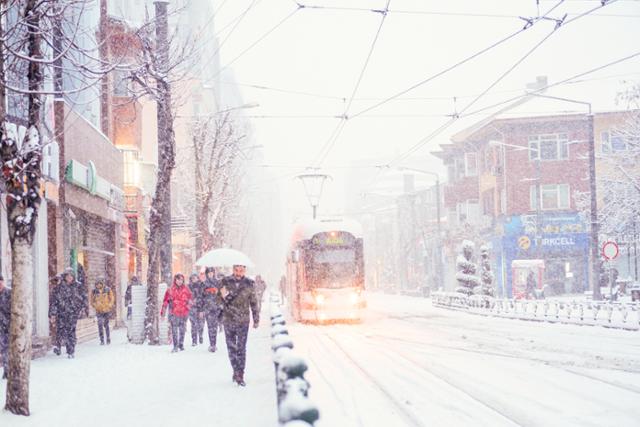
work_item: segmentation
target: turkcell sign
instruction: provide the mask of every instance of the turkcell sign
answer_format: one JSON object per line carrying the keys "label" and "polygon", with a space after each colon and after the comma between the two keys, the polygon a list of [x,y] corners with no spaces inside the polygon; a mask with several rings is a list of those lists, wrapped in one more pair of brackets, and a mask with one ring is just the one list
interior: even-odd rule
{"label": "turkcell sign", "polygon": [[541,239],[541,246],[555,247],[562,246],[576,246],[576,241],[574,237],[547,237]]}

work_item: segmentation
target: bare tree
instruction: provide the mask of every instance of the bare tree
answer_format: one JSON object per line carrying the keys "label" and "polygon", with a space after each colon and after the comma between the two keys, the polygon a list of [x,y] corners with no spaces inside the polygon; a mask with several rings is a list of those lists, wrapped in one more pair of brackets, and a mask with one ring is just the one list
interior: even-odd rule
{"label": "bare tree", "polygon": [[[625,113],[623,123],[611,129],[603,135],[602,150],[598,154],[599,161],[602,165],[602,171],[598,178],[602,184],[599,190],[603,202],[598,211],[599,227],[600,233],[611,238],[636,235],[637,219],[640,214],[640,147],[640,86],[634,86],[619,95],[619,101],[628,109]],[[576,200],[579,210],[584,214],[588,214],[589,208],[589,193],[576,193]]]}
{"label": "bare tree", "polygon": [[172,89],[178,82],[185,79],[189,72],[190,59],[194,58],[193,42],[189,39],[180,43],[176,34],[169,36],[168,17],[180,11],[167,12],[167,2],[156,2],[156,16],[140,28],[137,32],[141,47],[134,63],[129,66],[129,79],[133,82],[132,91],[132,101],[144,96],[157,104],[158,148],[158,169],[155,193],[152,202],[149,223],[150,232],[147,241],[149,257],[149,265],[147,279],[147,302],[145,318],[145,335],[150,344],[155,345],[159,343],[159,322],[158,291],[159,280],[171,283],[171,176],[176,163],[176,150],[174,124],[175,120],[175,112],[182,99],[173,97]]}
{"label": "bare tree", "polygon": [[[83,47],[79,40],[89,34],[89,29],[83,26],[82,20],[91,0],[1,0],[0,5],[0,154],[3,168],[2,180],[7,194],[6,206],[12,257],[12,299],[8,380],[5,408],[14,414],[29,415],[29,380],[31,353],[33,280],[33,262],[32,247],[39,207],[41,203],[41,164],[42,148],[53,135],[48,135],[43,122],[45,97],[51,95],[62,96],[81,93],[97,83],[102,75],[113,68],[100,59],[96,47]],[[16,121],[27,128],[24,138],[16,129]],[[63,87],[62,76],[69,77],[69,87]]]}
{"label": "bare tree", "polygon": [[224,244],[229,232],[228,226],[238,206],[239,200],[239,194],[238,189],[243,171],[240,162],[241,144],[244,139],[244,135],[240,134],[234,123],[232,114],[228,112],[223,114],[215,114],[196,120],[191,127],[191,149],[187,156],[192,156],[193,162],[187,161],[194,168],[194,189],[196,230],[196,250],[198,256],[214,247],[218,247]]}

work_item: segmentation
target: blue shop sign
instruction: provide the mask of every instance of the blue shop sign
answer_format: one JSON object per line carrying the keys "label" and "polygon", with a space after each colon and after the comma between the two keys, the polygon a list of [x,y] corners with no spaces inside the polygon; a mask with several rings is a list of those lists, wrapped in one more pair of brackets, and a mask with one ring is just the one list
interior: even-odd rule
{"label": "blue shop sign", "polygon": [[538,231],[543,235],[586,233],[587,229],[586,224],[578,213],[556,214],[546,213],[540,216],[540,225],[538,230],[536,226],[538,219],[538,215],[519,215],[508,218],[504,225],[504,236],[525,235],[536,235]]}

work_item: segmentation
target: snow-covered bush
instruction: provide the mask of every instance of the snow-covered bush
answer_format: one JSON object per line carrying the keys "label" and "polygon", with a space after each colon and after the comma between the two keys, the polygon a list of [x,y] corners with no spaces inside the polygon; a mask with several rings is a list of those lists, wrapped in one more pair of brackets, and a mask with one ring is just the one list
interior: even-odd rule
{"label": "snow-covered bush", "polygon": [[456,275],[456,279],[458,282],[458,286],[455,291],[467,295],[471,295],[475,287],[480,285],[480,281],[476,274],[477,274],[477,266],[473,260],[475,248],[475,244],[467,239],[462,242],[462,253],[456,258],[456,266],[458,270]]}
{"label": "snow-covered bush", "polygon": [[485,245],[480,246],[481,270],[480,278],[481,280],[481,285],[474,288],[474,293],[480,295],[490,296],[494,296],[495,292],[494,285],[493,287],[494,275],[491,269],[489,248]]}

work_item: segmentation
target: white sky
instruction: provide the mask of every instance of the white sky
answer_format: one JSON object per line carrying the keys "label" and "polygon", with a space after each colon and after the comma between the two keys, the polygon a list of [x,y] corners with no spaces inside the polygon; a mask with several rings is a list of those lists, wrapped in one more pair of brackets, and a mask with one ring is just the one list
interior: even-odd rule
{"label": "white sky", "polygon": [[[382,14],[368,11],[303,8],[297,11],[275,30],[232,64],[239,83],[310,93],[331,97],[306,96],[241,86],[245,103],[259,103],[260,107],[245,111],[250,116],[267,116],[271,118],[251,118],[257,143],[265,146],[265,164],[287,166],[269,169],[278,180],[265,181],[265,191],[277,183],[284,194],[286,218],[310,211],[302,195],[302,186],[286,174],[292,175],[317,161],[321,148],[330,138],[346,105],[354,90],[382,18]],[[538,15],[535,0],[457,0],[445,1],[391,0],[388,14],[349,112],[353,114],[427,78],[522,28],[525,22],[517,16],[533,17]],[[377,163],[393,160],[446,122],[454,111],[460,111],[554,29],[555,21],[541,21],[498,47],[391,102],[348,121],[322,166],[335,179],[326,186],[320,212],[341,212],[344,208],[345,166],[371,158]],[[525,84],[547,74],[550,84],[640,51],[640,0],[619,0],[592,14],[562,26],[468,111],[521,94]],[[222,43],[232,27],[228,24],[254,4],[221,47],[221,65],[229,63],[297,8],[294,0],[217,0],[215,25]],[[593,102],[594,111],[616,109],[615,96],[629,82],[637,82],[640,77],[640,56],[585,77],[588,81],[554,88],[546,93]],[[427,154],[456,132],[482,119],[483,114],[460,119],[416,152],[423,168],[442,171],[440,162]],[[303,4],[329,7],[383,9],[388,0],[303,0]],[[598,5],[600,1],[565,0],[549,17],[560,18],[568,12],[567,20]],[[533,101],[517,109],[519,113],[581,111],[579,105]],[[540,0],[541,14],[559,2]],[[454,15],[461,14],[506,15],[497,17]]]}

